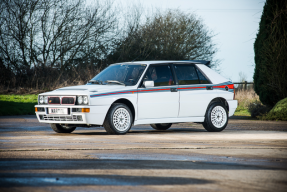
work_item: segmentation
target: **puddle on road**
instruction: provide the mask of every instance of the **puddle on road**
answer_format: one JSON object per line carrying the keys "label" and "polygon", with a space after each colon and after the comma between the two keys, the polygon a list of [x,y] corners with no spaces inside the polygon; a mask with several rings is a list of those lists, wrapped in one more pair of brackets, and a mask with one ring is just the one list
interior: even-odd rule
{"label": "puddle on road", "polygon": [[159,160],[172,161],[181,161],[202,162],[216,163],[223,164],[230,164],[236,163],[234,164],[251,165],[257,165],[272,166],[278,163],[283,164],[287,162],[285,160],[275,161],[273,160],[275,159],[263,159],[247,158],[243,158],[228,156],[209,155],[199,154],[189,154],[185,155],[171,154],[158,154],[160,153],[152,154],[138,153],[134,154],[126,153],[115,154],[101,153],[93,154],[95,153],[85,153],[86,155],[90,157],[99,159],[116,160],[148,160],[155,161]]}
{"label": "puddle on road", "polygon": [[204,184],[211,183],[213,182],[208,180],[202,179],[198,179],[182,177],[165,177],[143,176],[136,176],[114,175],[100,175],[86,176],[82,175],[67,177],[60,177],[64,175],[55,175],[56,177],[25,177],[19,177],[19,175],[15,175],[13,178],[9,177],[4,178],[0,178],[0,187],[31,186],[36,186],[67,185],[71,186],[86,185],[111,185],[122,186],[126,185],[130,186],[141,185],[161,185],[165,184],[174,185],[197,184]]}
{"label": "puddle on road", "polygon": [[258,162],[268,162],[268,160],[264,159],[258,159],[242,158],[227,156],[210,155],[198,154],[181,155],[177,154],[166,154],[156,153],[152,154],[148,153],[138,153],[134,154],[128,153],[117,153],[119,154],[111,153],[95,153],[97,154],[91,153],[86,153],[88,156],[100,159],[122,160],[164,160],[185,161],[197,161],[208,162],[212,161],[213,162],[220,161],[224,161],[224,162],[228,161],[237,162],[244,161],[253,162],[251,161]]}

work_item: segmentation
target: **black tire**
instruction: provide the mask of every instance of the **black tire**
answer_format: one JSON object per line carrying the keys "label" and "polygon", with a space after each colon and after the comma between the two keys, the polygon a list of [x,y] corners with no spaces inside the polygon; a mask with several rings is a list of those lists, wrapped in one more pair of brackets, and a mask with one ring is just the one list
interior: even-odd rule
{"label": "black tire", "polygon": [[150,124],[151,127],[157,130],[166,130],[170,128],[172,124],[173,123],[164,123],[160,124]]}
{"label": "black tire", "polygon": [[51,127],[55,132],[60,133],[69,133],[73,132],[76,128],[77,127],[66,127],[59,124],[50,124]]}
{"label": "black tire", "polygon": [[[225,129],[228,123],[228,111],[225,106],[225,105],[219,102],[214,102],[216,103],[212,103],[208,108],[206,113],[204,122],[202,124],[207,131],[212,132],[219,132]],[[213,121],[212,122],[212,117],[213,117]],[[216,117],[213,116],[218,116]],[[216,108],[217,107],[219,108]]]}
{"label": "black tire", "polygon": [[[131,111],[127,105],[120,103],[114,103],[116,104],[112,104],[107,114],[103,125],[105,129],[108,134],[114,134],[118,135],[125,134],[131,129],[133,122],[133,116],[131,112]],[[125,117],[123,116],[127,117],[123,119],[125,125],[122,126],[126,126],[121,130],[120,126],[122,125],[122,121],[121,118]],[[119,113],[120,109],[124,110],[121,117]],[[116,124],[116,115],[118,116],[119,122],[120,123]],[[115,122],[114,120],[115,117]]]}

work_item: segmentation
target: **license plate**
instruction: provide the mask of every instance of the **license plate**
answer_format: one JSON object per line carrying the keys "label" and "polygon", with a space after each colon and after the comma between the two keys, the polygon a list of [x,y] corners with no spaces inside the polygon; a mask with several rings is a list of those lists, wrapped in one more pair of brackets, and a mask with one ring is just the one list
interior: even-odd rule
{"label": "license plate", "polygon": [[68,114],[68,109],[66,108],[49,108],[49,114]]}

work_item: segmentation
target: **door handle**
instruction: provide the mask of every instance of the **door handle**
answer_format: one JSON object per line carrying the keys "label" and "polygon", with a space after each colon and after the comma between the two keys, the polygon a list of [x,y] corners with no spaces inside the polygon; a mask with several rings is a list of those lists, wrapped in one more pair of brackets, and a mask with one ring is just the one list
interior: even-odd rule
{"label": "door handle", "polygon": [[211,86],[206,86],[206,89],[209,90],[213,90],[213,87]]}
{"label": "door handle", "polygon": [[177,88],[170,88],[171,92],[177,92],[178,91]]}

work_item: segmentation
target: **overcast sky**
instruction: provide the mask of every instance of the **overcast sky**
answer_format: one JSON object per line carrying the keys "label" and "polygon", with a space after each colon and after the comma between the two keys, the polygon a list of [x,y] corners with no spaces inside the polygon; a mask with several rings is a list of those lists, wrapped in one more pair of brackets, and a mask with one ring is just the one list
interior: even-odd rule
{"label": "overcast sky", "polygon": [[[149,8],[151,7],[156,8],[160,8],[161,10],[177,8],[187,12],[193,12],[202,18],[205,25],[217,35],[213,39],[219,50],[216,55],[216,59],[220,59],[221,61],[220,69],[223,76],[233,81],[239,81],[239,73],[242,72],[246,77],[248,81],[253,81],[254,65],[254,55],[253,46],[265,2],[265,0],[137,0],[141,2],[142,6]],[[127,5],[133,4],[136,0],[118,0]]]}

